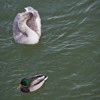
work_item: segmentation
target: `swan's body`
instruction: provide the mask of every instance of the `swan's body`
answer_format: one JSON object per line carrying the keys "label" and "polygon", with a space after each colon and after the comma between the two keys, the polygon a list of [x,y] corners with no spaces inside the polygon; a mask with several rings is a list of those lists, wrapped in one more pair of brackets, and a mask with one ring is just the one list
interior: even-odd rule
{"label": "swan's body", "polygon": [[44,83],[48,78],[47,76],[41,75],[36,75],[36,76],[29,78],[22,79],[22,81],[20,83],[19,87],[22,92],[26,92],[26,93],[35,91],[39,89]]}
{"label": "swan's body", "polygon": [[19,12],[15,18],[13,25],[13,36],[15,40],[17,43],[26,44],[34,44],[38,43],[41,35],[41,20],[37,10],[36,10],[31,7],[26,7],[25,10],[27,11],[20,13]]}

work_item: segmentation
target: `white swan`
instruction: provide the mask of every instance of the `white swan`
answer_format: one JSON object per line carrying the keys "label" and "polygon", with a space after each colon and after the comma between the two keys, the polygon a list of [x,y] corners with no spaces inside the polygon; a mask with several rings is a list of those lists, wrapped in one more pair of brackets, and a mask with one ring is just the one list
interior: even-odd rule
{"label": "white swan", "polygon": [[41,21],[38,11],[34,9],[31,7],[26,7],[25,10],[27,11],[20,13],[18,13],[14,20],[13,25],[13,36],[15,40],[17,43],[26,44],[34,44],[38,43],[41,35]]}

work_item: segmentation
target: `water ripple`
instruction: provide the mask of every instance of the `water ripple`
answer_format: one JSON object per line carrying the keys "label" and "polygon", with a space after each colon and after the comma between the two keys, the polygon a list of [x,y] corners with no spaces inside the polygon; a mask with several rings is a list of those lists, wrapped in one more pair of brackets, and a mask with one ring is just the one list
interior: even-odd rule
{"label": "water ripple", "polygon": [[[32,6],[37,9],[38,9],[42,20],[42,35],[39,44],[31,46],[21,45],[17,44],[13,42],[12,33],[12,23],[15,16],[18,12],[22,11],[25,6],[30,5],[30,1],[25,1],[24,3],[21,1],[15,1],[7,0],[5,1],[0,1],[0,6],[1,10],[3,10],[0,14],[1,15],[0,20],[1,21],[0,26],[1,30],[0,31],[0,49],[1,47],[0,54],[0,85],[1,89],[0,94],[2,100],[7,100],[9,96],[10,99],[15,98],[19,100],[28,98],[29,100],[34,99],[38,100],[42,99],[53,100],[74,100],[74,99],[78,100],[82,99],[85,100],[89,100],[96,99],[100,98],[100,85],[100,80],[99,82],[100,77],[99,72],[100,74],[99,65],[100,65],[99,60],[99,56],[100,52],[99,45],[100,40],[99,39],[100,35],[99,34],[99,20],[100,8],[99,10],[100,0],[74,0],[76,1],[70,0],[47,0],[43,0],[42,2],[35,0],[31,1]],[[47,74],[50,77],[44,86],[44,90],[42,92],[25,95],[22,94],[16,89],[18,84],[23,77],[30,76],[34,74],[38,74],[39,73]]]}

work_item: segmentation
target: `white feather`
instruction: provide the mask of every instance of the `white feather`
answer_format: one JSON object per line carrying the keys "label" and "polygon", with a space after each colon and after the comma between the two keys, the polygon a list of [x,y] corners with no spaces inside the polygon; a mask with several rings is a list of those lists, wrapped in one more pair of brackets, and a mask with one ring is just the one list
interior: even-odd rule
{"label": "white feather", "polygon": [[31,86],[29,88],[30,92],[35,91],[41,87],[48,78],[49,77],[42,76],[37,78],[31,83]]}

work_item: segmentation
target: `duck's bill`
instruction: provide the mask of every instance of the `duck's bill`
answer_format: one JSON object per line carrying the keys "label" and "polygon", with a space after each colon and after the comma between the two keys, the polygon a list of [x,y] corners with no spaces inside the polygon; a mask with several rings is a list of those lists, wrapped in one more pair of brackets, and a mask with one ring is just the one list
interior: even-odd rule
{"label": "duck's bill", "polygon": [[20,83],[17,88],[18,89],[20,89],[22,86]]}

